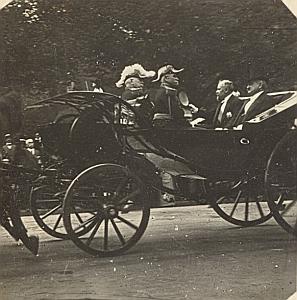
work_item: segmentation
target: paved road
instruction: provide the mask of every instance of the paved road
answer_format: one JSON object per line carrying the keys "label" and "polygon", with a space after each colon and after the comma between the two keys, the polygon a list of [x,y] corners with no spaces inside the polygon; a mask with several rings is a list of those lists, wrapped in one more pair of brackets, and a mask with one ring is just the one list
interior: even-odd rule
{"label": "paved road", "polygon": [[263,225],[252,228],[238,228],[217,217],[213,211],[205,206],[153,209],[149,226],[141,241],[123,256],[108,258],[94,258],[84,253],[69,241],[57,241],[41,232],[29,216],[25,220],[30,232],[38,232],[41,240],[40,253],[38,257],[33,257],[26,249],[15,243],[1,228],[0,255],[1,262],[0,275],[0,299],[93,299],[124,300],[133,299],[137,300],[150,299],[163,300],[176,299],[213,300],[211,299],[230,300],[260,299],[278,300],[287,299],[296,289],[296,249],[297,243],[272,220]]}

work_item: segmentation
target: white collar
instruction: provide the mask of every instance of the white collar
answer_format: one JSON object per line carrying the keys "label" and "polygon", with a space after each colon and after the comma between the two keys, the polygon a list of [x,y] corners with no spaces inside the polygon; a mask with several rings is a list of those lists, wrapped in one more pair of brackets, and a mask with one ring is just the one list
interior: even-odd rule
{"label": "white collar", "polygon": [[264,93],[264,91],[261,91],[257,93],[250,97],[250,99],[246,104],[244,108],[244,114],[246,114],[249,109],[252,105],[259,97],[260,95]]}
{"label": "white collar", "polygon": [[250,101],[253,101],[257,99],[260,95],[264,93],[264,91],[261,91],[251,96]]}
{"label": "white collar", "polygon": [[222,104],[227,102],[231,97],[233,94],[234,93],[230,93],[229,95],[224,98],[221,102]]}

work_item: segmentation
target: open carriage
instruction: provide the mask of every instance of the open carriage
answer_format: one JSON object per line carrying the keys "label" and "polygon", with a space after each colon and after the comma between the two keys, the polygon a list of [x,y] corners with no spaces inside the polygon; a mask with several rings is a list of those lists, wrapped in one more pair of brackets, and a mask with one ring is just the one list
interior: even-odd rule
{"label": "open carriage", "polygon": [[[231,223],[243,226],[251,226],[264,222],[274,215],[277,221],[288,231],[297,235],[295,209],[296,195],[296,117],[297,91],[270,94],[278,99],[278,104],[247,122],[239,129],[226,130],[222,129],[190,128],[158,128],[143,119],[137,110],[119,98],[111,94],[88,92],[71,92],[42,101],[25,109],[27,122],[25,127],[28,135],[38,131],[42,138],[43,156],[43,168],[35,179],[31,193],[31,206],[34,218],[45,231],[58,238],[70,238],[75,244],[88,253],[101,256],[119,254],[133,246],[142,236],[148,224],[151,207],[159,206],[160,191],[175,194],[180,201],[176,201],[176,205],[182,205],[186,200],[196,204],[204,198],[218,214]],[[160,179],[163,171],[174,177],[176,184],[173,189],[166,187]]]}

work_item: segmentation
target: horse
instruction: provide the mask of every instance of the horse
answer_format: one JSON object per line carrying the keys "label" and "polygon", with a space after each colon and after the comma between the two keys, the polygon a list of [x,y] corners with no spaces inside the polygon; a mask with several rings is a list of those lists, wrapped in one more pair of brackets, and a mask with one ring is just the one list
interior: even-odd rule
{"label": "horse", "polygon": [[[36,255],[38,251],[39,242],[38,241],[38,237],[34,236],[28,236],[26,228],[22,222],[17,203],[16,196],[11,184],[10,179],[14,179],[11,176],[11,172],[9,164],[1,164],[0,171],[1,174],[0,179],[0,225],[5,228],[14,239],[17,240],[21,239],[24,244],[32,253]],[[24,117],[23,113],[24,109],[23,101],[19,94],[15,91],[6,89],[0,91],[0,142],[3,146],[4,139],[4,135],[8,133],[13,136],[17,136],[21,135],[23,131]],[[25,150],[18,152],[25,153]]]}

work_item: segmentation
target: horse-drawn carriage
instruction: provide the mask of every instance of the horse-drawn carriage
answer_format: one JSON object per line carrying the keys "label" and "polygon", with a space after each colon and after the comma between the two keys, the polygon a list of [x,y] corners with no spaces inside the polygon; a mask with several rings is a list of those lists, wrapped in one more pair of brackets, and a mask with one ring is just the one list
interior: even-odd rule
{"label": "horse-drawn carriage", "polygon": [[[239,129],[209,129],[200,127],[190,128],[162,128],[153,126],[132,107],[120,98],[111,94],[88,92],[71,92],[42,101],[26,109],[26,134],[30,135],[38,131],[42,138],[43,150],[43,170],[34,171],[36,175],[32,185],[31,196],[31,206],[33,215],[38,224],[48,233],[54,237],[71,239],[78,247],[93,255],[117,255],[130,248],[141,238],[148,224],[151,207],[159,206],[160,191],[175,194],[180,201],[189,200],[196,204],[204,198],[214,210],[227,221],[242,226],[251,226],[264,222],[273,216],[288,231],[297,235],[295,209],[296,193],[297,136],[296,121],[297,92],[288,92],[272,93],[271,97],[278,99],[278,104],[247,122]],[[164,185],[160,179],[162,172],[169,172],[177,184],[172,190]]]}

